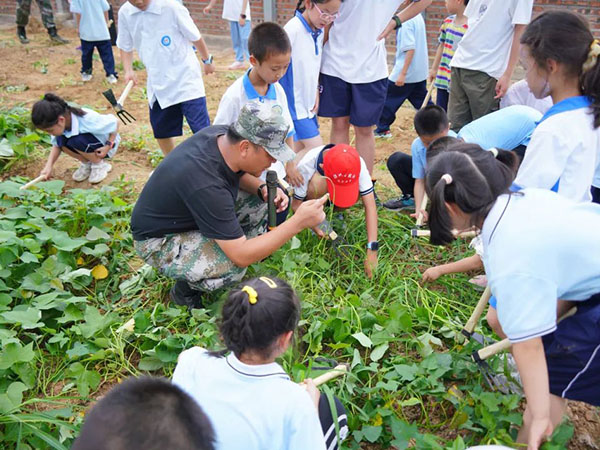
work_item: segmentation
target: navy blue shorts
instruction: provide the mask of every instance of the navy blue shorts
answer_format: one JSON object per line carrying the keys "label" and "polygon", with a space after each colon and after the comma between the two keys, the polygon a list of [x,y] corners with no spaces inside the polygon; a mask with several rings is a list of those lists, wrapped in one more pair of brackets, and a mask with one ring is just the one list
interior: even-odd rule
{"label": "navy blue shorts", "polygon": [[323,117],[350,117],[350,123],[355,126],[364,127],[376,125],[381,115],[385,103],[387,91],[387,78],[369,83],[352,84],[333,76],[320,74],[320,85],[321,95],[318,116]]}
{"label": "navy blue shorts", "polygon": [[[83,133],[69,137],[62,135],[56,137],[56,143],[58,147],[65,147],[70,150],[77,153],[92,153],[106,144],[99,141],[92,133]],[[112,148],[105,157],[112,157],[116,151],[116,148]]]}
{"label": "navy blue shorts", "polygon": [[294,141],[313,138],[319,135],[319,126],[317,116],[313,116],[312,118],[307,118],[293,121],[295,130]]}
{"label": "navy blue shorts", "polygon": [[195,133],[210,125],[210,121],[207,109],[205,96],[195,99],[176,104],[164,109],[160,107],[158,99],[150,109],[150,120],[155,139],[162,139],[174,137],[182,135],[183,119],[184,115],[193,133]]}
{"label": "navy blue shorts", "polygon": [[558,325],[556,331],[543,337],[550,382],[550,392],[555,395],[573,400],[581,401],[600,407],[600,294],[596,294],[585,302],[576,302],[577,310],[576,314],[561,321]]}

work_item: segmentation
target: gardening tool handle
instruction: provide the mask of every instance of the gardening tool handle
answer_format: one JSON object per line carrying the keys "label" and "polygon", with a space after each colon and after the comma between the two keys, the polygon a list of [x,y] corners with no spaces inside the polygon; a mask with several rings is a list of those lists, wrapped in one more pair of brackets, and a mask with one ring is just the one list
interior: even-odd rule
{"label": "gardening tool handle", "polygon": [[473,332],[476,325],[479,319],[487,305],[489,300],[491,296],[491,290],[489,284],[485,289],[478,302],[470,317],[465,325],[463,329],[463,334],[470,336]]}
{"label": "gardening tool handle", "polygon": [[[498,353],[511,348],[511,341],[507,338],[503,340],[479,350],[473,357],[477,360],[484,360]],[[557,320],[557,324],[563,320],[573,315],[577,312],[577,307],[572,307],[563,315]]]}
{"label": "gardening tool handle", "polygon": [[416,226],[419,227],[423,225],[424,217],[422,211],[426,209],[428,201],[428,197],[426,193],[424,193],[422,201],[420,205],[419,204],[419,209],[417,218],[416,222]]}
{"label": "gardening tool handle", "polygon": [[331,380],[341,376],[347,373],[348,369],[347,365],[341,364],[329,371],[324,374],[317,377],[313,380],[317,387]]}
{"label": "gardening tool handle", "polygon": [[435,88],[435,87],[434,83],[432,83],[429,89],[422,105],[420,109],[423,109],[428,103],[431,98],[433,91]]}
{"label": "gardening tool handle", "polygon": [[130,80],[127,84],[124,90],[118,100],[118,104],[124,107],[124,103],[128,96],[134,84],[134,80]]}
{"label": "gardening tool handle", "polygon": [[[411,229],[411,236],[414,237],[430,237],[431,235],[431,231],[429,230],[417,229]],[[457,238],[471,238],[477,236],[478,232],[474,231],[464,231],[459,233],[455,232],[454,235]]]}
{"label": "gardening tool handle", "polygon": [[272,170],[268,170],[266,175],[268,211],[268,226],[269,230],[275,229],[277,224],[277,213],[275,203],[275,199],[277,195],[278,179],[277,172]]}
{"label": "gardening tool handle", "polygon": [[278,182],[279,184],[285,191],[288,195],[288,196],[292,196],[294,191],[293,187],[283,179],[282,178],[278,178]]}
{"label": "gardening tool handle", "polygon": [[41,181],[45,180],[45,176],[43,175],[41,175],[36,178],[21,186],[20,189],[21,190],[25,190]]}

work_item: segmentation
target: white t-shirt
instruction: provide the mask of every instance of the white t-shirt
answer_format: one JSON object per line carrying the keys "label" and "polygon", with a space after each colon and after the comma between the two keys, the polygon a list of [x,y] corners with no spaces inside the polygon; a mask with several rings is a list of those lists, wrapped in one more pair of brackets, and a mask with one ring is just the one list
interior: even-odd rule
{"label": "white t-shirt", "polygon": [[277,363],[261,365],[247,365],[238,360],[233,354],[220,358],[211,356],[203,349],[196,347],[181,353],[173,375],[173,382],[195,399],[210,419],[216,434],[216,449],[221,450],[243,449],[248,450],[282,449],[293,450],[325,450],[325,442],[317,411],[310,397],[304,388],[291,381],[289,377]]}
{"label": "white t-shirt", "polygon": [[280,82],[286,93],[291,115],[294,120],[298,120],[315,117],[313,110],[315,106],[319,81],[319,74],[323,50],[323,34],[320,30],[315,33],[301,15],[297,13],[295,17],[288,22],[284,28],[290,40],[292,48],[291,62],[286,73]]}
{"label": "white t-shirt", "polygon": [[[311,179],[320,168],[317,166],[319,157],[325,146],[319,146],[308,151],[297,165],[297,169],[303,177],[304,181],[303,185],[294,188],[294,198],[298,200],[304,200],[307,196],[308,187]],[[361,169],[359,176],[359,190],[360,196],[368,195],[374,191],[373,183],[365,162],[362,157],[360,157]]]}
{"label": "white t-shirt", "polygon": [[[224,0],[222,18],[226,20],[238,22],[242,13],[243,0]],[[251,20],[250,11],[250,0],[249,0],[246,9],[245,13],[247,21]]]}
{"label": "white t-shirt", "polygon": [[490,76],[499,79],[507,68],[514,32],[514,26],[520,24],[527,25],[531,19],[533,0],[471,0],[465,10],[465,14],[468,18],[468,29],[462,39],[451,62],[451,66],[484,72]]}
{"label": "white t-shirt", "polygon": [[321,73],[339,78],[349,83],[367,83],[383,79],[388,77],[387,54],[385,46],[385,40],[377,41],[377,39],[404,0],[345,0],[341,5],[339,18],[335,21],[330,30],[328,42],[324,45]]}
{"label": "white t-shirt", "polygon": [[533,108],[544,114],[552,107],[553,103],[552,97],[548,96],[542,99],[537,99],[529,88],[526,80],[520,80],[520,81],[511,85],[506,94],[501,99],[500,104],[500,108],[504,108],[516,105],[525,105]]}
{"label": "white t-shirt", "polygon": [[593,129],[593,116],[588,108],[582,108],[563,112],[551,116],[539,124],[533,133],[524,158],[516,176],[515,184],[521,187],[533,187],[551,189],[559,182],[557,193],[570,199],[578,202],[591,200],[590,187],[592,185],[600,150],[600,129]]}
{"label": "white t-shirt", "polygon": [[117,46],[124,51],[131,52],[135,49],[146,68],[148,76],[147,83],[147,96],[151,107],[157,99],[162,109],[186,101],[204,97],[205,91],[200,63],[190,43],[200,39],[201,35],[187,9],[175,1],[169,0],[152,0],[147,9],[143,11],[126,1],[120,8],[118,14],[119,25],[118,30]]}
{"label": "white t-shirt", "polygon": [[540,189],[526,189],[517,194],[500,196],[485,220],[482,230],[484,249],[483,263],[490,287],[497,300],[498,317],[503,330],[513,343],[549,334],[556,329],[556,311],[557,299],[583,301],[600,292],[600,240],[597,233],[600,228],[600,206],[592,203],[575,203],[551,191]]}
{"label": "white t-shirt", "polygon": [[406,74],[405,83],[415,83],[427,80],[429,63],[425,22],[421,14],[420,14],[405,22],[397,32],[397,47],[395,64],[389,77],[389,81],[396,82],[404,66],[407,51],[414,50],[413,58]]}

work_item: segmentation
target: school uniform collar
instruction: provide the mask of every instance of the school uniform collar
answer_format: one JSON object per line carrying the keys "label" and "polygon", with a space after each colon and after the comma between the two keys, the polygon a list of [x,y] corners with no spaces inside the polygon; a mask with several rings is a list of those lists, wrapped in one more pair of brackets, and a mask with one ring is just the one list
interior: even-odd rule
{"label": "school uniform collar", "polygon": [[159,15],[162,13],[162,6],[159,1],[155,0],[151,0],[150,4],[148,6],[145,10],[142,10],[136,7],[132,4],[134,11],[132,14],[146,12]]}
{"label": "school uniform collar", "polygon": [[242,362],[237,358],[233,352],[226,357],[227,365],[234,371],[239,374],[251,378],[265,378],[270,377],[290,380],[290,378],[280,365],[274,362],[273,363],[257,365],[249,365]]}
{"label": "school uniform collar", "polygon": [[277,100],[277,96],[275,88],[273,84],[269,85],[266,95],[262,96],[258,93],[252,84],[249,78],[249,74],[251,69],[249,69],[245,74],[243,78],[243,86],[248,100],[258,99],[263,103],[265,99],[272,100]]}
{"label": "school uniform collar", "polygon": [[71,129],[69,130],[65,130],[63,134],[67,137],[75,136],[79,134],[80,132],[79,118],[75,114],[71,113]]}
{"label": "school uniform collar", "polygon": [[592,102],[590,98],[586,96],[575,96],[563,100],[553,105],[544,115],[538,124],[544,121],[550,117],[557,114],[574,110],[579,109],[591,107],[590,106]]}
{"label": "school uniform collar", "polygon": [[315,45],[315,50],[317,56],[318,54],[318,47],[317,43],[318,37],[322,34],[323,30],[320,29],[314,30],[306,20],[303,15],[300,11],[296,11],[295,15],[300,21],[304,26],[306,30],[310,33],[314,41]]}
{"label": "school uniform collar", "polygon": [[490,243],[494,235],[496,230],[505,214],[513,195],[505,194],[498,197],[487,216],[481,230],[481,236],[485,246],[487,247]]}

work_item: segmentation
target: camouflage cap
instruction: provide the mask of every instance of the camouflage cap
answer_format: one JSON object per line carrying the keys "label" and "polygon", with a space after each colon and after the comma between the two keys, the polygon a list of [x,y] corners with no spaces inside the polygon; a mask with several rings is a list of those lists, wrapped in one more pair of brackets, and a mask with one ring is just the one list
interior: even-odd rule
{"label": "camouflage cap", "polygon": [[294,151],[287,145],[285,141],[288,136],[290,126],[286,121],[282,113],[282,107],[276,104],[260,102],[261,101],[252,101],[245,104],[242,108],[239,116],[234,125],[234,129],[238,134],[252,143],[261,146],[274,158],[284,163],[294,159],[296,155]]}

